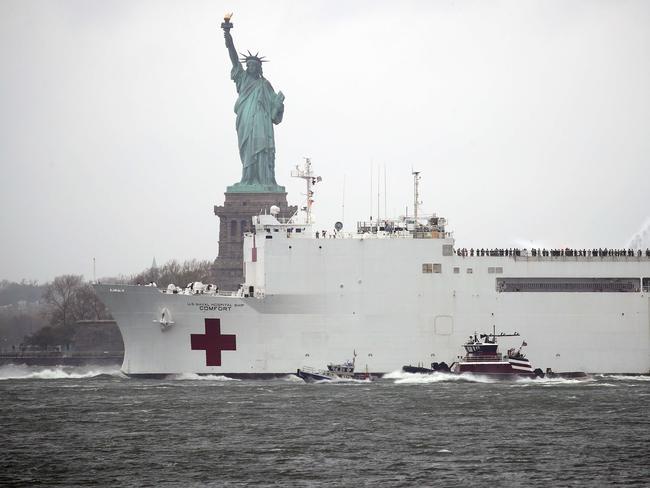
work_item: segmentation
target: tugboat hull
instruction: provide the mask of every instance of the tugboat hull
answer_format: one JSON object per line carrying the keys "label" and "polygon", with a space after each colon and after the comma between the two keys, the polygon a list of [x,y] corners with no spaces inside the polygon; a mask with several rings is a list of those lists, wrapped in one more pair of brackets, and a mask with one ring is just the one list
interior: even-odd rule
{"label": "tugboat hull", "polygon": [[296,373],[297,376],[302,379],[306,382],[310,383],[324,381],[332,381],[335,377],[315,372],[310,372],[300,369],[298,369]]}
{"label": "tugboat hull", "polygon": [[539,376],[529,365],[527,368],[514,366],[509,362],[479,363],[464,363],[460,362],[453,372],[458,374],[469,373],[480,375],[507,379],[508,378],[516,378],[520,377],[535,378]]}
{"label": "tugboat hull", "polygon": [[414,374],[432,374],[436,372],[434,369],[425,368],[423,367],[418,367],[409,365],[407,366],[403,366],[402,369],[403,372]]}
{"label": "tugboat hull", "polygon": [[308,371],[304,369],[298,369],[295,375],[307,382],[310,383],[326,381],[332,381],[336,380],[339,381],[344,380],[367,381],[371,381],[372,377],[366,373],[354,373],[350,375],[342,375],[328,371]]}

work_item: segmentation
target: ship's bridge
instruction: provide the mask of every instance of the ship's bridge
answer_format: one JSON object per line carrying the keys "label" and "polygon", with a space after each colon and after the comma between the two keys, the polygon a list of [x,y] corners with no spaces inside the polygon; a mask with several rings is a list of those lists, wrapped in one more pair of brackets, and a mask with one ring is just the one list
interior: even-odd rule
{"label": "ship's bridge", "polygon": [[278,218],[273,215],[264,214],[252,217],[252,221],[254,232],[244,234],[252,237],[254,234],[259,239],[276,237],[297,238],[314,238],[315,234],[311,224],[305,222],[301,222],[294,218],[288,219]]}
{"label": "ship's bridge", "polygon": [[292,218],[288,219],[277,218],[275,215],[264,214],[252,217],[254,232],[248,233],[251,238],[254,234],[258,239],[278,237],[289,238],[332,238],[337,239],[394,238],[435,239],[444,239],[453,238],[453,233],[445,231],[446,219],[434,215],[416,221],[414,218],[402,217],[395,219],[385,219],[369,221],[361,221],[357,222],[356,232],[343,232],[339,227],[330,230],[322,229],[316,230],[314,224]]}
{"label": "ship's bridge", "polygon": [[357,235],[363,237],[371,236],[378,237],[403,237],[421,239],[439,239],[452,238],[454,233],[445,231],[446,219],[435,214],[424,216],[420,218],[402,216],[397,219],[379,219],[367,222],[363,221],[357,222]]}

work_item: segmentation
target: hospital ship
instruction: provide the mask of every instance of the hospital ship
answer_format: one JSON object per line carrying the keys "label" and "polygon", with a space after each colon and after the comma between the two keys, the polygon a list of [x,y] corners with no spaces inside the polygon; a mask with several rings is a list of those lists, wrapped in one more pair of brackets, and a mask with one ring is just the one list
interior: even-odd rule
{"label": "hospital ship", "polygon": [[[533,363],[557,371],[583,371],[591,373],[646,374],[650,372],[650,252],[641,250],[569,249],[548,251],[533,249],[458,249],[443,217],[418,214],[417,197],[414,216],[358,223],[356,233],[343,232],[340,223],[331,231],[315,230],[309,197],[304,212],[282,220],[275,207],[253,218],[251,231],[243,236],[245,280],[236,292],[219,291],[215,286],[196,283],[186,287],[127,286],[120,284],[98,284],[94,287],[120,327],[125,347],[122,372],[135,376],[162,376],[181,372],[238,377],[271,377],[289,374],[306,365],[320,367],[355,354],[360,369],[379,375],[397,370],[404,364],[452,362],[462,354],[462,344],[477,331],[493,330],[516,333],[528,343],[528,356]],[[315,179],[309,161],[301,172],[311,197]],[[503,347],[520,345],[504,343]]]}

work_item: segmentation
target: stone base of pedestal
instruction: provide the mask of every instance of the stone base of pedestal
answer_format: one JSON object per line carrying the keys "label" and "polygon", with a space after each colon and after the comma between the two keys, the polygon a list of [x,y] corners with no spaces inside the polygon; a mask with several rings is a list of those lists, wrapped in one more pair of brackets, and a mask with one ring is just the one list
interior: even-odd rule
{"label": "stone base of pedestal", "polygon": [[274,205],[280,208],[279,218],[289,218],[296,212],[297,207],[288,205],[285,192],[226,192],[225,194],[225,201],[223,205],[214,207],[214,213],[220,218],[219,243],[219,252],[214,264],[214,272],[216,283],[221,290],[237,290],[244,280],[243,267],[243,234],[252,229],[252,217],[265,212],[269,213],[270,207]]}

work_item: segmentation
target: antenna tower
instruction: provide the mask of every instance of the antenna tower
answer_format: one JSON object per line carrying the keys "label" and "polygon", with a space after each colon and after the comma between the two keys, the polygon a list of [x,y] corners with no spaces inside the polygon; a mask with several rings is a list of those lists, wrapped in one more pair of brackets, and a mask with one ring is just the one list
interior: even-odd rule
{"label": "antenna tower", "polygon": [[314,202],[313,198],[314,192],[311,188],[318,182],[322,181],[322,177],[314,175],[312,171],[310,158],[304,157],[305,162],[303,168],[301,168],[296,164],[296,169],[291,172],[291,176],[294,177],[304,179],[306,183],[307,191],[306,195],[307,199],[306,208],[305,206],[307,224],[312,224],[312,206]]}
{"label": "antenna tower", "polygon": [[411,171],[414,178],[414,214],[415,226],[418,227],[418,217],[419,195],[419,189],[420,171]]}

